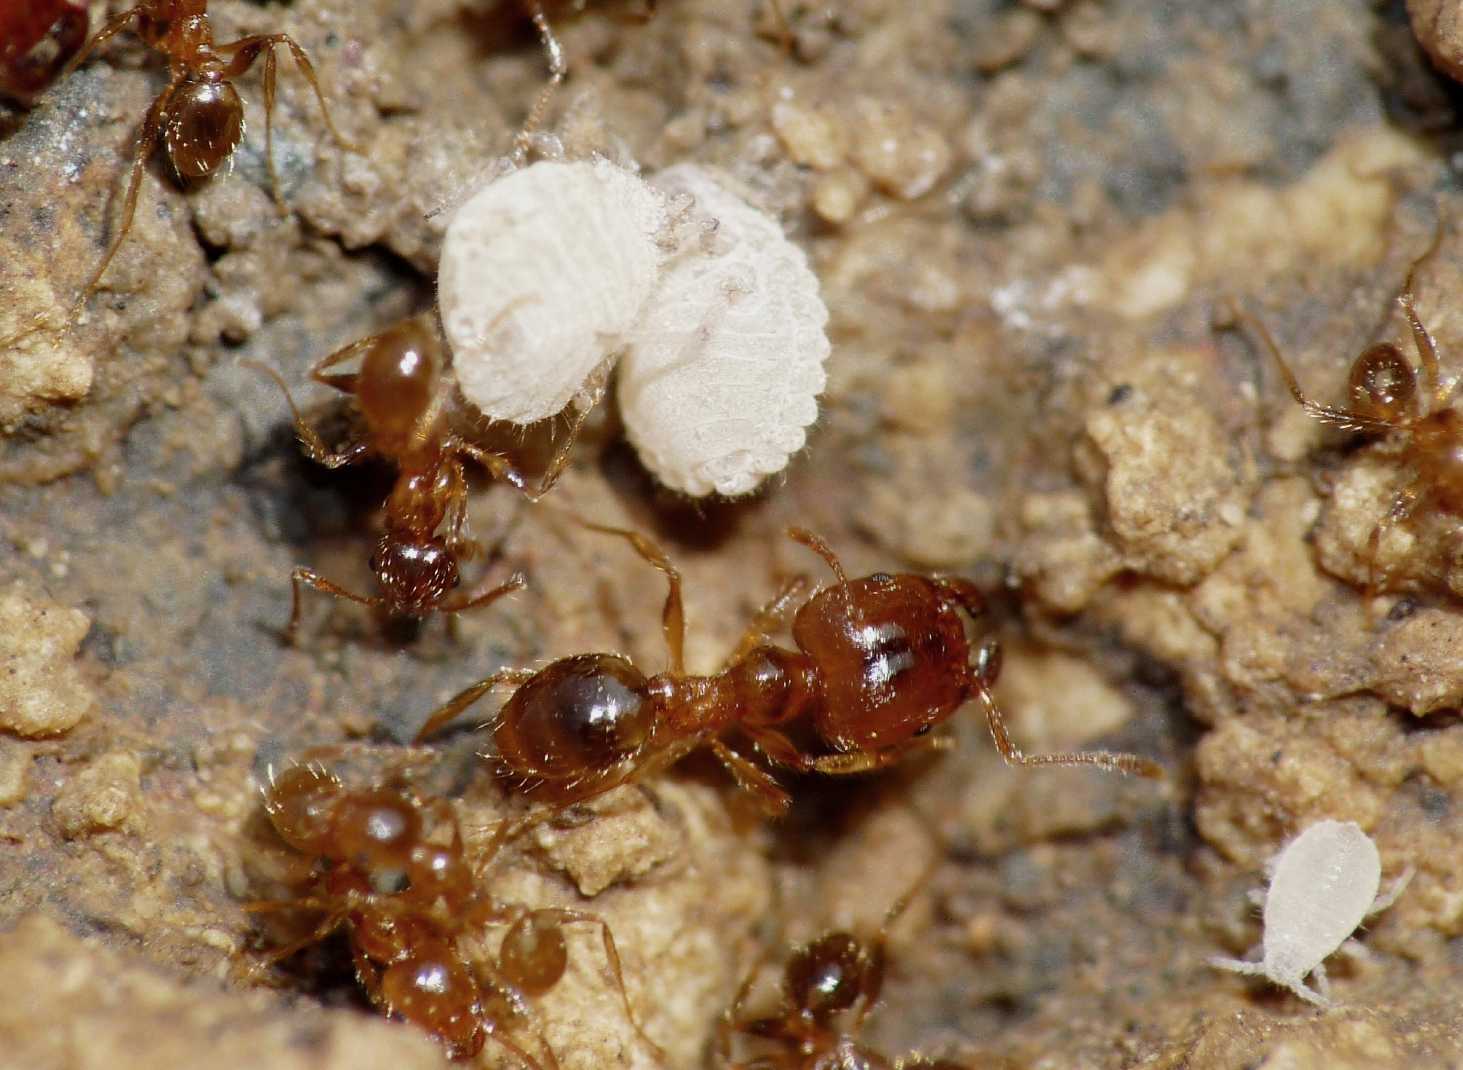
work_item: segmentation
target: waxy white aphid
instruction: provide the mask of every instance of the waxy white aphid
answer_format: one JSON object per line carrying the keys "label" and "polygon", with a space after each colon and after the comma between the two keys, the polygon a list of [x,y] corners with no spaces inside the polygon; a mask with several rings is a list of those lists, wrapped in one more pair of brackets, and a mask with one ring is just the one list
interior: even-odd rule
{"label": "waxy white aphid", "polygon": [[593,372],[620,347],[657,282],[664,253],[657,242],[668,222],[663,198],[636,175],[605,160],[535,163],[491,182],[456,209],[446,229],[439,271],[438,305],[462,395],[491,419],[532,423],[559,413],[584,390]]}
{"label": "waxy white aphid", "polygon": [[[1264,977],[1310,1002],[1326,1007],[1329,1002],[1324,960],[1343,946],[1367,915],[1387,908],[1400,894],[1412,874],[1408,871],[1387,893],[1379,895],[1381,864],[1376,845],[1356,823],[1323,820],[1309,826],[1279,851],[1268,865],[1270,884],[1263,896],[1263,938],[1260,961],[1210,958],[1211,966]],[[1306,976],[1314,974],[1318,992],[1305,985]]]}
{"label": "waxy white aphid", "polygon": [[618,395],[627,434],[647,468],[667,487],[693,495],[746,493],[783,467],[805,443],[807,427],[816,419],[830,345],[824,329],[829,315],[803,251],[786,238],[777,221],[732,193],[706,168],[684,163],[658,173],[650,182],[675,203],[689,203],[689,219],[678,221],[679,244],[633,331],[631,345],[621,362]]}

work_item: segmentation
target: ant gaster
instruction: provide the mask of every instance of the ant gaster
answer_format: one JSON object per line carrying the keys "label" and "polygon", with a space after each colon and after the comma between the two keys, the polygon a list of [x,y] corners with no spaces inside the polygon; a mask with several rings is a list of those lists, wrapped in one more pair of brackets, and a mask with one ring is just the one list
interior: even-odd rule
{"label": "ant gaster", "polygon": [[1378,572],[1377,559],[1382,538],[1395,526],[1405,522],[1425,503],[1454,516],[1463,516],[1463,415],[1450,406],[1458,381],[1446,382],[1441,379],[1437,344],[1415,310],[1415,277],[1419,266],[1436,252],[1442,237],[1441,224],[1429,248],[1412,264],[1398,299],[1421,364],[1425,388],[1420,390],[1417,372],[1395,343],[1385,342],[1370,345],[1352,362],[1348,382],[1349,407],[1330,406],[1307,398],[1275,341],[1263,324],[1231,303],[1232,314],[1258,336],[1276,364],[1293,398],[1311,418],[1335,426],[1372,435],[1396,434],[1401,443],[1403,462],[1411,466],[1411,477],[1370,532],[1367,545],[1367,600],[1372,599],[1389,582],[1386,570]]}
{"label": "ant gaster", "polygon": [[[684,616],[680,574],[654,543],[631,530],[585,525],[624,538],[669,580],[662,624],[671,660],[667,671],[648,677],[622,655],[599,653],[562,658],[539,670],[502,669],[460,693],[425,720],[419,740],[451,720],[500,682],[518,685],[492,723],[498,764],[529,791],[561,804],[579,800],[668,764],[694,748],[706,745],[770,814],[784,812],[791,799],[770,775],[721,740],[726,731],[738,728],[775,766],[844,775],[878,769],[936,741],[929,733],[973,698],[982,704],[995,745],[1007,763],[1021,765],[1087,765],[1160,778],[1162,769],[1147,758],[1103,751],[1025,756],[1013,743],[991,692],[1001,666],[1000,644],[987,636],[973,652],[959,611],[984,624],[985,601],[974,585],[963,579],[880,573],[849,581],[830,547],[810,532],[791,528],[788,535],[822,556],[837,581],[817,592],[797,610],[791,629],[797,650],[774,646],[765,639],[806,589],[806,577],[794,577],[755,618],[721,672],[708,676],[689,675],[684,668]],[[807,727],[832,753],[805,754],[787,733]]]}
{"label": "ant gaster", "polygon": [[67,74],[105,43],[132,24],[141,40],[167,56],[171,70],[169,82],[150,106],[138,135],[119,230],[78,299],[68,320],[69,327],[93,294],[133,224],[146,158],[160,145],[180,183],[206,179],[231,160],[245,133],[244,104],[231,82],[246,73],[262,55],[264,59],[263,88],[265,112],[266,161],[276,204],[284,211],[272,149],[272,125],[276,79],[275,46],[285,45],[313,90],[333,139],[344,148],[350,148],[333,123],[313,65],[302,47],[285,33],[254,34],[221,45],[214,42],[207,0],[146,0],[114,16],[67,64],[61,75]]}
{"label": "ant gaster", "polygon": [[0,12],[0,95],[28,107],[57,77],[83,46],[86,40],[89,22],[87,7],[64,0],[7,0]]}
{"label": "ant gaster", "polygon": [[[310,378],[354,397],[365,429],[364,437],[333,451],[302,418],[283,379],[272,369],[250,361],[247,365],[268,374],[284,391],[303,450],[314,461],[332,469],[356,463],[374,454],[395,464],[399,473],[385,505],[385,528],[370,563],[383,593],[370,597],[354,593],[304,567],[292,571],[292,610],[285,636],[293,643],[300,623],[302,585],[369,606],[383,606],[396,613],[420,617],[435,611],[456,613],[488,604],[525,585],[519,574],[485,593],[451,595],[460,582],[459,561],[478,552],[477,544],[466,536],[467,483],[462,462],[470,459],[523,490],[525,481],[504,458],[465,441],[448,428],[448,389],[443,374],[447,361],[446,344],[434,315],[427,313],[401,322],[325,356],[310,369]],[[361,363],[356,371],[329,370],[359,357]]]}
{"label": "ant gaster", "polygon": [[[541,1064],[499,1030],[528,1015],[528,1000],[551,989],[565,974],[568,958],[563,925],[588,922],[600,928],[606,957],[630,1022],[658,1057],[661,1050],[644,1033],[625,989],[618,950],[608,924],[596,914],[567,908],[531,908],[496,903],[479,888],[478,877],[465,858],[457,819],[445,799],[425,802],[396,786],[347,790],[336,776],[315,765],[300,765],[272,777],[263,803],[274,830],[288,846],[317,862],[306,893],[295,899],[246,903],[252,914],[315,911],[324,916],[305,937],[269,953],[264,964],[280,962],[342,928],[347,932],[358,980],[381,1012],[410,1021],[436,1037],[453,1059],[475,1056],[489,1035],[534,1070]],[[481,977],[457,945],[458,934],[488,926],[507,926],[494,962],[481,966]],[[506,824],[488,845],[484,869],[509,837]],[[550,1048],[541,1042],[551,1066],[558,1066]]]}

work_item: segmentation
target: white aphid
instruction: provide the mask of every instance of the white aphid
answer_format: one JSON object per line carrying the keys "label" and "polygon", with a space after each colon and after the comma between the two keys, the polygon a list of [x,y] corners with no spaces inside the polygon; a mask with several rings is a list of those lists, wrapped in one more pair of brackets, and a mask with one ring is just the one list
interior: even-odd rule
{"label": "white aphid", "polygon": [[657,240],[668,223],[664,200],[635,174],[602,159],[591,161],[542,161],[512,172],[486,185],[457,208],[447,226],[439,270],[439,307],[462,395],[490,418],[528,424],[560,412],[584,389],[590,376],[622,343],[656,284],[664,254]]}
{"label": "white aphid", "polygon": [[677,225],[680,241],[634,328],[629,349],[621,361],[618,395],[627,434],[647,468],[666,486],[692,495],[748,493],[804,446],[807,427],[816,419],[830,345],[824,329],[829,315],[803,251],[786,238],[777,222],[727,189],[705,168],[683,163],[658,173],[650,182],[674,203],[689,203],[688,218]]}
{"label": "white aphid", "polygon": [[[1386,908],[1396,899],[1412,874],[1406,873],[1386,895],[1379,895],[1381,864],[1376,845],[1356,823],[1323,820],[1307,827],[1276,854],[1269,864],[1270,882],[1263,900],[1263,938],[1260,961],[1210,958],[1211,965],[1238,972],[1261,975],[1312,1003],[1328,1006],[1328,986],[1323,961],[1341,948],[1367,915]],[[1305,978],[1314,973],[1318,992],[1306,986]]]}

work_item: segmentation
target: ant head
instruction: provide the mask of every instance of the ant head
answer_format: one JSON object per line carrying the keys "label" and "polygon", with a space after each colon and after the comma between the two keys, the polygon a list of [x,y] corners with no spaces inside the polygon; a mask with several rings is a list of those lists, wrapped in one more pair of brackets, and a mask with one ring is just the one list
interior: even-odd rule
{"label": "ant head", "polygon": [[269,787],[265,791],[264,806],[271,823],[280,837],[293,848],[308,854],[324,856],[331,838],[334,813],[343,791],[340,781],[320,766],[295,764],[276,776],[271,772]]}
{"label": "ant head", "polygon": [[231,84],[204,73],[197,79],[183,82],[174,92],[168,102],[162,125],[162,137],[168,158],[177,175],[184,180],[207,178],[230,158],[242,139],[244,128],[244,112],[242,100]]}
{"label": "ant head", "polygon": [[1367,348],[1353,363],[1349,378],[1349,390],[1352,407],[1362,413],[1388,423],[1400,423],[1410,415],[1417,397],[1417,380],[1415,371],[1397,347],[1390,343],[1378,343]]}
{"label": "ant head", "polygon": [[802,1013],[816,1022],[825,1022],[833,1016],[850,1008],[861,996],[872,995],[878,981],[876,964],[858,939],[846,932],[833,932],[824,935],[797,950],[785,968],[784,987],[789,1002]]}
{"label": "ant head", "polygon": [[378,335],[364,357],[355,390],[356,399],[365,420],[377,435],[403,440],[410,437],[422,416],[426,414],[437,395],[442,364],[440,340],[434,330],[418,317],[399,323]]}
{"label": "ant head", "polygon": [[439,538],[429,538],[423,541],[406,540],[388,532],[371,558],[370,565],[385,594],[385,599],[395,610],[411,615],[422,616],[434,609],[460,582],[457,557]]}

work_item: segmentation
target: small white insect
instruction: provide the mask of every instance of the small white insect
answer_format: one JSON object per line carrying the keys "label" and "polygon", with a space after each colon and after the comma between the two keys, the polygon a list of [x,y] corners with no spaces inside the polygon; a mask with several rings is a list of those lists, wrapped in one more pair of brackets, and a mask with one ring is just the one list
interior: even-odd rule
{"label": "small white insect", "polygon": [[492,181],[457,208],[447,226],[439,270],[439,307],[462,395],[490,418],[525,424],[557,414],[584,391],[593,373],[625,340],[657,282],[664,254],[658,240],[668,224],[664,199],[635,174],[601,158],[593,161],[541,161]]}
{"label": "small white insect", "polygon": [[[1311,825],[1282,848],[1267,865],[1270,881],[1267,893],[1252,893],[1252,898],[1263,897],[1264,934],[1260,961],[1210,958],[1210,965],[1242,973],[1261,975],[1310,1002],[1324,1007],[1330,1004],[1323,961],[1343,946],[1365,917],[1391,906],[1411,878],[1411,871],[1404,873],[1387,893],[1379,895],[1381,864],[1376,845],[1356,823],[1324,820]],[[1313,973],[1318,991],[1305,986],[1305,978]]]}
{"label": "small white insect", "polygon": [[676,229],[682,237],[632,333],[631,346],[621,362],[618,394],[627,434],[647,468],[666,486],[693,495],[747,493],[786,464],[805,443],[807,427],[816,419],[830,344],[825,332],[828,313],[803,251],[787,239],[777,221],[746,203],[704,167],[683,163],[656,174],[650,182],[674,202],[688,203],[690,219]]}

